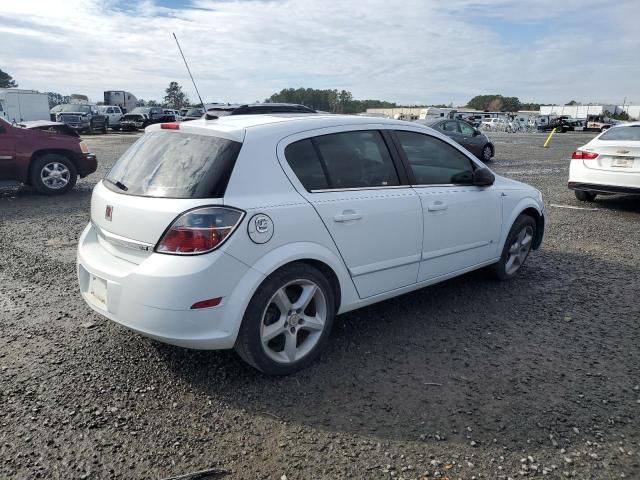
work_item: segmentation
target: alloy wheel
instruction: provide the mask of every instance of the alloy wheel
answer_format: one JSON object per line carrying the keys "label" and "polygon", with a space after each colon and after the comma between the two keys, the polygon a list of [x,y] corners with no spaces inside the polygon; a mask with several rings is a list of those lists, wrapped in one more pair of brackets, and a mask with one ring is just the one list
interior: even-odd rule
{"label": "alloy wheel", "polygon": [[505,264],[505,272],[509,275],[514,274],[523,264],[531,248],[533,239],[533,229],[529,224],[521,229],[515,237],[508,251],[509,256]]}
{"label": "alloy wheel", "polygon": [[483,150],[483,159],[484,161],[488,161],[491,160],[491,156],[492,152],[490,147],[488,146],[486,146]]}
{"label": "alloy wheel", "polygon": [[49,162],[42,168],[40,176],[43,183],[48,189],[58,190],[64,188],[69,182],[71,176],[69,169],[64,164],[57,162]]}
{"label": "alloy wheel", "polygon": [[311,280],[305,279],[299,279],[288,283],[277,290],[265,308],[260,325],[260,337],[264,351],[274,361],[284,364],[291,364],[303,358],[313,349],[320,339],[325,327],[327,316],[327,301],[321,288]]}

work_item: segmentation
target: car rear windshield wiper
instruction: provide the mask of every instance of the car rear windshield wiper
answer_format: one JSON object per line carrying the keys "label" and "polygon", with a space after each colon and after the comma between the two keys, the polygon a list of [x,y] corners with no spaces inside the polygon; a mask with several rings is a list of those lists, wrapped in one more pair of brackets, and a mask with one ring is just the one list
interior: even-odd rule
{"label": "car rear windshield wiper", "polygon": [[121,182],[119,181],[114,181],[108,178],[103,179],[114,185],[118,188],[124,191],[128,191],[128,187]]}

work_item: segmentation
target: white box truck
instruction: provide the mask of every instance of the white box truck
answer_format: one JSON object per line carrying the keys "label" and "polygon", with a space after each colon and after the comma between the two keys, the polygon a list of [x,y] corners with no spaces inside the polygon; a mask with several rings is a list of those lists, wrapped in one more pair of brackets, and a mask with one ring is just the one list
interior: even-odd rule
{"label": "white box truck", "polygon": [[49,104],[47,95],[33,90],[13,89],[0,89],[0,116],[11,122],[17,122],[37,120],[49,120]]}

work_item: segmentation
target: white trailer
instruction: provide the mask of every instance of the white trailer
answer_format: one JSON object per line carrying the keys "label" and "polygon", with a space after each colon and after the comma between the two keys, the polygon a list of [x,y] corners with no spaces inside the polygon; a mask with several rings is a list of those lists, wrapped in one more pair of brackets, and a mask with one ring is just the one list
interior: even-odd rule
{"label": "white trailer", "polygon": [[47,95],[33,90],[13,89],[0,89],[0,116],[11,122],[17,122],[39,120],[49,120],[49,104]]}

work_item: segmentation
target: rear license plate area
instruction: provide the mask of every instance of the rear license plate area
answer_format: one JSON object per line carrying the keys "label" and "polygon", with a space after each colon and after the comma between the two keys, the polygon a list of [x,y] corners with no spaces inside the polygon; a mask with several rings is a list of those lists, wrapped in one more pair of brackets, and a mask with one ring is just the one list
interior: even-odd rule
{"label": "rear license plate area", "polygon": [[107,309],[107,282],[106,280],[91,274],[90,275],[88,289],[88,294],[95,303],[105,309]]}
{"label": "rear license plate area", "polygon": [[626,168],[631,168],[633,167],[635,158],[623,157],[613,157],[612,160],[611,166],[613,167]]}

